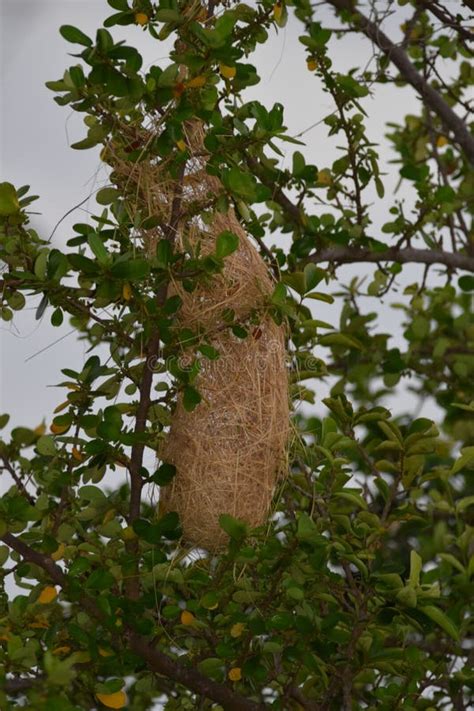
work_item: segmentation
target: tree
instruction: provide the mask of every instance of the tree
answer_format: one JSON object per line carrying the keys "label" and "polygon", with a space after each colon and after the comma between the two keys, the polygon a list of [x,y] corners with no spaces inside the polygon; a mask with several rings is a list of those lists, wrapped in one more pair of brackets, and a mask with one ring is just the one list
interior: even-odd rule
{"label": "tree", "polygon": [[[25,594],[1,598],[2,706],[40,709],[151,708],[160,698],[166,709],[466,709],[473,678],[469,668],[468,613],[472,582],[472,490],[467,478],[474,465],[474,327],[471,310],[474,281],[474,242],[469,222],[472,209],[474,142],[467,120],[472,34],[467,24],[467,1],[455,7],[432,0],[398,0],[411,11],[398,44],[384,34],[383,21],[392,4],[366,6],[354,0],[324,0],[335,11],[334,24],[328,29],[308,1],[243,3],[107,0],[113,11],[93,40],[76,27],[62,26],[61,34],[77,51],[75,64],[50,86],[58,103],[84,114],[89,133],[74,149],[103,145],[101,159],[111,166],[111,184],[95,196],[102,210],[87,224],[76,224],[66,251],[53,246],[29,227],[30,188],[0,183],[2,319],[8,322],[33,294],[42,296],[37,316],[47,315],[56,327],[67,317],[92,352],[81,371],[63,367],[65,399],[54,415],[49,432],[16,426],[0,443],[1,473],[13,484],[0,499],[1,585],[11,574]],[[165,461],[152,472],[144,466],[144,451],[159,452],[178,393],[188,392],[188,407],[200,407],[189,369],[177,366],[182,334],[174,326],[180,303],[167,293],[168,281],[186,282],[190,290],[222,270],[227,250],[213,260],[178,249],[174,239],[180,196],[166,225],[148,213],[137,189],[134,200],[114,166],[112,147],[132,166],[143,161],[165,166],[173,185],[183,180],[190,154],[182,125],[196,116],[204,126],[209,170],[224,186],[206,210],[234,208],[277,279],[268,305],[275,320],[289,324],[288,352],[293,401],[307,403],[295,415],[287,475],[276,496],[271,526],[254,530],[229,517],[221,519],[230,541],[223,554],[185,556],[177,516],[158,513],[144,494],[145,485],[165,486],[176,472]],[[334,108],[323,121],[343,145],[330,168],[310,164],[285,128],[283,108],[246,100],[245,89],[260,80],[248,58],[292,13],[299,24],[309,70],[332,99]],[[381,233],[374,233],[371,202],[385,198],[378,153],[364,127],[364,99],[381,84],[411,85],[420,98],[418,115],[408,115],[403,125],[390,124],[388,137],[403,182],[412,192],[413,210],[394,197]],[[404,348],[393,348],[376,323],[378,300],[395,294],[407,262],[423,265],[422,276],[391,303],[404,312]],[[143,68],[139,50],[113,40],[115,25],[136,25],[160,41],[174,39],[168,65]],[[337,73],[330,59],[348,32],[362,33],[374,44],[374,67]],[[393,414],[381,403],[407,381],[418,398],[436,400],[439,422],[405,412]],[[314,318],[310,300],[340,304],[338,325]],[[372,263],[370,284],[357,277],[345,285],[341,264]],[[313,381],[331,382],[323,418],[315,415]],[[129,482],[108,491],[100,487],[105,472],[126,467]],[[295,145],[291,169],[279,168],[280,142]],[[280,233],[292,236],[289,250],[277,246]],[[152,123],[153,141],[139,141]],[[376,311],[364,309],[369,297]]]}

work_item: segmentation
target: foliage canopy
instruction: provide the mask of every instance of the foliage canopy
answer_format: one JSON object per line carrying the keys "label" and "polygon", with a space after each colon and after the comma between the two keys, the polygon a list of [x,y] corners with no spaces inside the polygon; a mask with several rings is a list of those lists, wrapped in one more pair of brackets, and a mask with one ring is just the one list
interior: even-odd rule
{"label": "foliage canopy", "polygon": [[[47,430],[16,426],[0,441],[1,479],[11,480],[0,500],[1,585],[12,575],[21,594],[0,597],[1,706],[68,711],[96,708],[150,709],[160,699],[166,709],[465,709],[473,680],[469,665],[468,615],[473,573],[472,494],[468,478],[474,466],[474,324],[471,311],[474,271],[472,213],[474,143],[464,116],[472,73],[467,4],[397,0],[407,18],[400,43],[385,36],[381,7],[348,0],[325,0],[336,12],[328,28],[309,0],[210,3],[206,8],[194,0],[108,0],[109,15],[93,39],[74,26],[62,26],[60,35],[73,46],[74,63],[59,80],[48,82],[58,104],[83,113],[88,135],[71,147],[80,150],[102,146],[101,160],[109,164],[111,142],[130,164],[146,160],[164,161],[173,180],[184,173],[189,157],[183,125],[195,116],[205,124],[210,171],[224,186],[200,217],[233,205],[277,279],[269,304],[274,320],[289,322],[289,367],[295,410],[288,476],[278,491],[270,526],[254,531],[226,514],[220,521],[230,540],[224,554],[212,557],[183,548],[177,514],[159,515],[149,497],[150,487],[167,485],[176,473],[168,463],[145,467],[146,453],[159,451],[179,391],[189,409],[199,407],[200,394],[193,384],[203,358],[219,356],[199,334],[176,328],[179,300],[167,294],[169,279],[185,281],[187,290],[218,273],[236,245],[232,233],[221,234],[212,258],[175,248],[172,224],[163,225],[111,170],[109,183],[96,194],[98,209],[87,224],[77,223],[65,249],[49,243],[29,225],[30,188],[0,183],[1,316],[6,323],[33,297],[41,297],[36,315],[59,327],[67,317],[92,352],[78,370],[65,363],[60,384],[66,393]],[[309,163],[303,146],[286,132],[283,106],[246,100],[246,90],[260,81],[251,54],[286,22],[299,23],[309,71],[332,99],[333,110],[320,118],[342,146],[330,167]],[[421,95],[418,114],[389,125],[387,138],[404,184],[412,193],[412,210],[395,196],[386,197],[377,147],[366,133],[364,99],[388,82],[394,95],[407,83]],[[139,50],[114,39],[114,28],[131,25],[173,45],[167,63],[144,68]],[[352,31],[373,41],[375,55],[371,67],[336,73],[330,60]],[[437,422],[405,412],[392,414],[383,404],[406,383],[421,401],[432,397],[440,414]],[[394,347],[377,322],[377,304],[384,298],[404,314],[404,347]],[[369,283],[358,277],[345,284],[343,264],[371,263]],[[395,296],[407,262],[424,265],[419,279]],[[338,324],[316,319],[318,301],[339,305]],[[184,341],[201,351],[192,368],[182,368],[178,357]],[[323,417],[312,406],[321,382],[331,384]],[[373,202],[390,205],[380,233],[373,226]],[[100,485],[106,473],[118,472],[127,470],[127,481],[110,488]],[[143,146],[136,138],[141,127],[153,125],[154,138]],[[139,236],[158,234],[155,252],[148,254]],[[281,168],[282,143],[293,150],[291,165]],[[242,339],[248,332],[229,315],[229,326]]]}

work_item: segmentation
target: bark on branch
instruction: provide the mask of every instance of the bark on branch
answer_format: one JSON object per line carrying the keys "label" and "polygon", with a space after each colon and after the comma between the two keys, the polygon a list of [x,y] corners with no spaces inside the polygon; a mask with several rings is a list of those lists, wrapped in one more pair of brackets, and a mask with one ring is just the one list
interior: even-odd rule
{"label": "bark on branch", "polygon": [[336,264],[347,264],[364,262],[375,263],[388,261],[400,263],[416,263],[429,265],[440,264],[452,269],[460,269],[474,273],[474,258],[466,255],[438,250],[428,250],[412,248],[389,248],[380,252],[353,247],[330,247],[319,251],[308,257],[308,261],[315,263],[328,262]]}
{"label": "bark on branch", "polygon": [[446,130],[452,131],[455,140],[464,151],[470,163],[474,165],[474,140],[463,120],[453,111],[440,94],[425,80],[412,63],[404,50],[395,44],[381,31],[380,27],[355,8],[352,0],[325,0],[338,11],[345,11],[351,13],[354,25],[358,27],[364,34],[376,44],[379,48],[398,69],[403,78],[414,87],[426,104],[435,112],[442,122]]}

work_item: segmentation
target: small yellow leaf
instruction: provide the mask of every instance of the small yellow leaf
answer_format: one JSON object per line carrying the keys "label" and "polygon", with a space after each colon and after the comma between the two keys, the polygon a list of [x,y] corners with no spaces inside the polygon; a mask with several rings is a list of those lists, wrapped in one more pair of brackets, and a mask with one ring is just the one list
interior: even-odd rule
{"label": "small yellow leaf", "polygon": [[184,140],[183,139],[179,139],[176,144],[180,151],[184,152],[186,149],[186,144]]}
{"label": "small yellow leaf", "polygon": [[77,664],[86,664],[90,662],[91,660],[91,656],[88,652],[84,651],[79,651],[74,653],[74,663]]}
{"label": "small yellow leaf", "polygon": [[236,623],[231,627],[230,634],[234,639],[240,636],[241,636],[246,626],[242,623]]}
{"label": "small yellow leaf", "polygon": [[189,626],[194,624],[195,620],[195,616],[189,611],[188,610],[184,610],[181,614],[180,619],[182,624],[185,625]]}
{"label": "small yellow leaf", "polygon": [[11,628],[9,627],[4,627],[0,632],[0,641],[4,641],[8,642],[11,638],[11,633],[10,635]]}
{"label": "small yellow leaf", "polygon": [[72,456],[76,461],[81,462],[82,462],[84,458],[81,452],[75,447],[73,447],[71,452]]}
{"label": "small yellow leaf", "polygon": [[97,693],[96,697],[102,704],[108,708],[115,709],[119,709],[124,708],[127,704],[127,697],[124,691],[123,690],[110,694],[103,694]]}
{"label": "small yellow leaf", "polygon": [[50,625],[46,618],[42,615],[39,615],[35,617],[33,622],[31,622],[28,626],[31,628],[44,629],[48,629]]}
{"label": "small yellow leaf", "polygon": [[132,288],[130,284],[131,283],[125,282],[122,289],[122,296],[125,301],[130,301],[130,300],[132,296]]}
{"label": "small yellow leaf", "polygon": [[44,434],[46,431],[46,426],[44,422],[43,422],[34,429],[34,433],[40,436]]}
{"label": "small yellow leaf", "polygon": [[116,512],[115,509],[111,509],[107,511],[103,518],[103,519],[102,523],[105,524],[107,523],[114,518]]}
{"label": "small yellow leaf", "polygon": [[449,143],[449,141],[447,137],[443,135],[439,135],[436,141],[437,148],[438,146],[439,148],[443,147]]}
{"label": "small yellow leaf", "polygon": [[273,15],[276,21],[279,22],[281,18],[283,11],[283,7],[281,3],[276,3],[273,8]]}
{"label": "small yellow leaf", "polygon": [[50,427],[50,431],[54,434],[62,434],[66,432],[70,427],[70,425],[59,425],[52,423]]}
{"label": "small yellow leaf", "polygon": [[132,540],[136,538],[137,536],[131,526],[126,526],[122,531],[122,536],[123,540],[127,541],[128,540]]}
{"label": "small yellow leaf", "polygon": [[231,79],[235,77],[236,73],[236,67],[232,67],[222,64],[220,64],[220,72],[223,77],[227,79]]}
{"label": "small yellow leaf", "polygon": [[307,61],[307,66],[309,71],[313,71],[317,69],[318,64],[315,58],[308,58]]}
{"label": "small yellow leaf", "polygon": [[66,400],[55,408],[53,412],[56,413],[57,413],[63,410],[69,406],[70,404],[68,400]]}
{"label": "small yellow leaf", "polygon": [[71,650],[72,649],[68,646],[60,646],[51,651],[53,655],[68,654]]}
{"label": "small yellow leaf", "polygon": [[62,559],[65,551],[65,545],[64,543],[60,543],[57,549],[51,554],[51,558],[55,561]]}
{"label": "small yellow leaf", "polygon": [[108,657],[113,656],[114,652],[110,650],[104,649],[106,648],[99,647],[98,651],[100,656],[104,657]]}
{"label": "small yellow leaf", "polygon": [[204,22],[208,20],[208,13],[206,8],[202,6],[198,13],[195,17],[195,21],[200,22]]}
{"label": "small yellow leaf", "polygon": [[46,586],[41,592],[38,601],[41,604],[48,604],[54,600],[57,596],[57,591],[55,587],[51,586]]}
{"label": "small yellow leaf", "polygon": [[318,183],[322,183],[322,184],[327,186],[331,184],[332,180],[332,178],[329,170],[325,169],[318,171],[317,179]]}
{"label": "small yellow leaf", "polygon": [[143,26],[147,24],[149,20],[149,18],[146,14],[141,12],[137,12],[135,15],[135,21],[137,25]]}
{"label": "small yellow leaf", "polygon": [[207,79],[205,75],[200,75],[191,79],[186,83],[186,87],[189,88],[200,88],[206,84]]}
{"label": "small yellow leaf", "polygon": [[235,682],[241,680],[242,676],[240,667],[234,667],[230,669],[228,673],[228,677],[230,680]]}

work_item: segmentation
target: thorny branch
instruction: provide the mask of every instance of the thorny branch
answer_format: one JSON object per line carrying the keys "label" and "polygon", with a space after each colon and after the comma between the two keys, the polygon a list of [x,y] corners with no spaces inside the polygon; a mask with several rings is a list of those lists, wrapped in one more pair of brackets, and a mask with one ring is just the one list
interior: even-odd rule
{"label": "thorny branch", "polygon": [[352,21],[368,38],[372,40],[387,57],[398,69],[403,78],[415,88],[427,105],[438,115],[446,130],[452,131],[455,140],[464,151],[470,163],[474,165],[474,138],[468,130],[465,123],[451,108],[443,98],[441,94],[428,83],[424,79],[412,63],[403,48],[393,43],[384,33],[377,24],[368,19],[363,13],[355,9],[351,0],[325,0],[337,10],[350,13]]}

